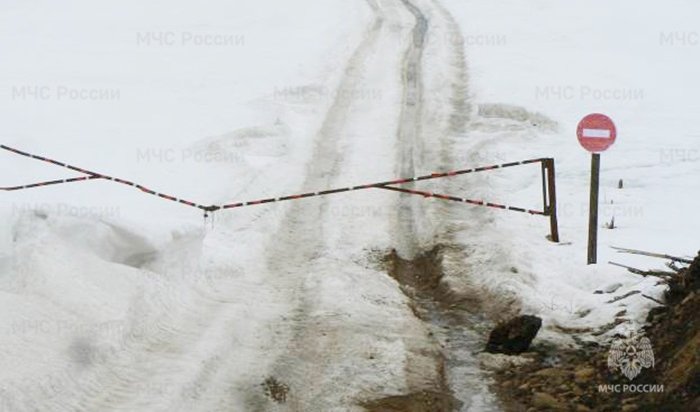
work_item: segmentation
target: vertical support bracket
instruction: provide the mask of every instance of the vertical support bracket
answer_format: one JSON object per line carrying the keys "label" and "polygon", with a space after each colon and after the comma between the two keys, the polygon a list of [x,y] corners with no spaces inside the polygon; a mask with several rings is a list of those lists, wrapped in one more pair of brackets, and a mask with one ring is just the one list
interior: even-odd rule
{"label": "vertical support bracket", "polygon": [[557,213],[555,165],[553,158],[547,158],[542,160],[542,180],[544,211],[546,216],[549,216],[550,220],[550,231],[549,240],[556,243],[559,243],[559,235]]}

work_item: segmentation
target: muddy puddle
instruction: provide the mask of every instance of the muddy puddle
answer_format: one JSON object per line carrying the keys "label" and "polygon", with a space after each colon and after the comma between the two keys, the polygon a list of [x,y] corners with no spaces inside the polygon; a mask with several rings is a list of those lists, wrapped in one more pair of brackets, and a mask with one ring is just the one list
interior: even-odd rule
{"label": "muddy puddle", "polygon": [[437,361],[442,370],[439,390],[434,392],[421,391],[405,396],[385,398],[364,406],[370,411],[413,411],[417,412],[430,411],[501,411],[494,394],[489,389],[492,381],[488,374],[481,370],[477,356],[484,348],[488,334],[492,325],[484,318],[477,314],[479,306],[478,299],[457,296],[448,289],[442,281],[443,275],[442,257],[447,250],[444,246],[437,246],[432,249],[418,254],[412,259],[405,259],[394,250],[387,254],[383,261],[387,273],[399,282],[402,292],[411,299],[412,309],[415,315],[427,325],[429,333],[441,349],[440,357]]}

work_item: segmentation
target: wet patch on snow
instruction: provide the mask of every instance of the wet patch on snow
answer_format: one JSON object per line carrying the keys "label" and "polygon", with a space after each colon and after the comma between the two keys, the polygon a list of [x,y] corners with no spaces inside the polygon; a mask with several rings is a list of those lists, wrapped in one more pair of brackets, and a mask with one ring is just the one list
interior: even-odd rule
{"label": "wet patch on snow", "polygon": [[482,369],[477,355],[484,347],[491,323],[476,313],[481,306],[478,299],[472,296],[458,294],[443,281],[444,274],[443,259],[447,246],[437,245],[431,249],[419,253],[412,259],[403,258],[395,250],[391,250],[384,258],[385,268],[388,274],[398,282],[403,293],[408,297],[414,314],[428,326],[430,336],[438,344],[440,351],[435,354],[441,381],[437,383],[437,390],[426,395],[423,391],[401,396],[382,399],[378,405],[388,409],[369,409],[372,410],[408,410],[412,411],[435,410],[445,411],[478,409],[483,411],[498,410],[497,402],[489,390],[490,378]]}
{"label": "wet patch on snow", "polygon": [[[532,112],[522,107],[513,105],[497,103],[483,103],[478,105],[477,117],[473,125],[479,129],[491,129],[498,128],[506,130],[525,130],[529,129],[541,132],[554,132],[558,131],[559,126],[558,122],[539,112]],[[483,121],[478,121],[480,116]]]}

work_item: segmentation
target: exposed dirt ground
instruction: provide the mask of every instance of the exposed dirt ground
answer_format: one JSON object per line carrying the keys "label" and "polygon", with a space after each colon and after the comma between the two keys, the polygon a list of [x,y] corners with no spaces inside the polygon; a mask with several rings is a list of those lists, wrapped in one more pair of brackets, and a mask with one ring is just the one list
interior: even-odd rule
{"label": "exposed dirt ground", "polygon": [[444,392],[421,391],[403,396],[398,396],[390,397],[368,403],[362,406],[370,412],[442,412],[453,411],[460,406],[450,395]]}
{"label": "exposed dirt ground", "polygon": [[[542,410],[585,411],[700,411],[700,322],[697,317],[700,310],[700,254],[690,267],[677,275],[666,298],[666,305],[653,309],[648,316],[648,324],[643,331],[652,343],[655,356],[655,364],[653,368],[644,369],[632,382],[618,372],[610,372],[607,362],[610,347],[606,345],[591,345],[575,350],[562,351],[555,348],[535,347],[527,355],[533,362],[502,370],[497,373],[497,390],[506,404],[505,409],[511,411],[538,411]],[[598,385],[635,384],[664,385],[664,392],[648,393],[621,393],[601,392]]]}

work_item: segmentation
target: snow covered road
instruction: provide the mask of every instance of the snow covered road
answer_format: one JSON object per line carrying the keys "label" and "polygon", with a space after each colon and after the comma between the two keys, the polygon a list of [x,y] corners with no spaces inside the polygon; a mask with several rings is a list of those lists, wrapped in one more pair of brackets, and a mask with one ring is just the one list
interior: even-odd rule
{"label": "snow covered road", "polygon": [[[498,410],[478,353],[492,322],[523,312],[544,318],[535,346],[571,346],[584,340],[604,344],[607,336],[641,324],[655,302],[636,293],[618,301],[595,291],[613,289],[620,297],[636,290],[659,298],[662,287],[616,267],[584,265],[589,163],[573,134],[581,115],[596,111],[612,115],[619,127],[619,142],[604,156],[601,221],[616,227],[600,231],[600,261],[621,257],[608,246],[626,246],[688,256],[695,254],[698,158],[697,102],[693,99],[699,65],[693,7],[683,0],[665,9],[628,0],[618,3],[544,0],[536,7],[509,0],[505,4],[476,0],[300,0],[169,2],[71,0],[67,3],[40,0],[0,4],[0,134],[4,144],[124,178],[204,204],[219,204],[356,185],[398,177],[541,157],[556,157],[561,244],[550,243],[545,219],[381,190],[366,190],[217,212],[208,220],[180,205],[100,180],[11,192],[0,199],[0,411],[375,411],[429,402],[444,410],[461,401],[462,410]],[[413,184],[418,189],[534,208],[541,202],[540,168],[525,166]],[[3,186],[70,177],[58,169],[2,152]],[[629,265],[647,267],[642,257],[624,257]]]}
{"label": "snow covered road", "polygon": [[[394,247],[407,259],[439,242],[435,217],[444,212],[443,205],[379,190],[266,206],[261,210],[216,214],[214,227],[205,231],[185,228],[157,246],[135,228],[104,222],[29,213],[20,218],[14,229],[15,245],[10,270],[33,279],[5,284],[8,299],[19,292],[38,297],[34,308],[19,304],[14,324],[27,329],[23,316],[44,316],[27,334],[14,331],[6,346],[7,355],[26,367],[20,379],[6,372],[2,393],[4,407],[10,410],[234,410],[283,410],[306,411],[363,410],[362,405],[378,399],[421,392],[442,393],[446,390],[442,356],[429,328],[415,316],[397,282],[387,275],[381,259]],[[281,194],[291,189],[316,190],[426,171],[450,164],[448,133],[459,127],[465,85],[462,49],[450,43],[427,41],[429,34],[439,38],[458,30],[445,11],[430,1],[368,0],[373,17],[342,70],[312,143],[291,147],[289,157],[297,164],[264,173],[233,174],[234,189],[216,197],[254,198],[260,189]],[[210,138],[194,146],[210,154],[223,155],[236,148],[236,133]],[[252,129],[246,133],[284,144],[295,132],[280,122],[268,129]],[[43,325],[69,325],[47,341],[38,341],[30,335],[47,336]],[[54,295],[52,287],[64,290],[65,282],[76,287],[72,297]],[[112,293],[107,300],[85,300],[92,289],[94,297]],[[52,300],[54,308],[43,306],[42,299]]]}

